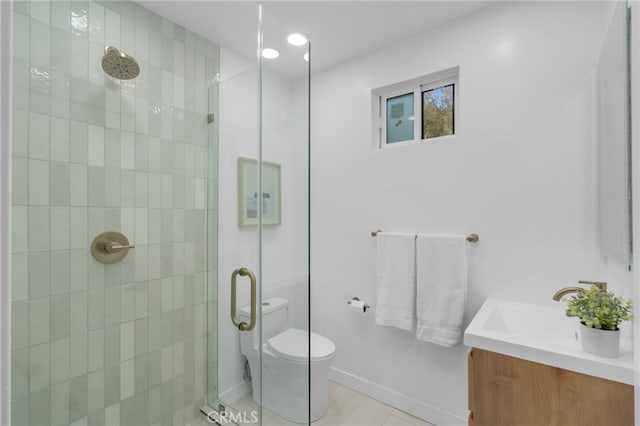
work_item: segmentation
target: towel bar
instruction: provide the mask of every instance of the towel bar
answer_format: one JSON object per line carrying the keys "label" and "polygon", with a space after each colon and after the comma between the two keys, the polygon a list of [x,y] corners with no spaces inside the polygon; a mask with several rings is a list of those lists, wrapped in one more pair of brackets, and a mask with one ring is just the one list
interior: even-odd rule
{"label": "towel bar", "polygon": [[[475,243],[479,241],[479,236],[473,232],[466,237],[467,242]],[[373,231],[371,232],[371,236],[374,237],[376,237],[379,232],[383,232],[384,231],[377,229],[379,230]]]}

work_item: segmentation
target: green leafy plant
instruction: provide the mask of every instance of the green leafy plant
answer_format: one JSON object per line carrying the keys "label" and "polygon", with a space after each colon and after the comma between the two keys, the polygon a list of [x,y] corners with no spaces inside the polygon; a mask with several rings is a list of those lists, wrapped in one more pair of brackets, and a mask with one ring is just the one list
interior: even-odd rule
{"label": "green leafy plant", "polygon": [[600,290],[597,286],[591,286],[590,289],[578,292],[568,300],[562,299],[567,303],[568,307],[566,311],[566,315],[572,317],[578,317],[583,324],[588,327],[606,330],[618,330],[619,324],[625,321],[633,319],[632,310],[632,301],[628,299],[624,301],[613,293]]}

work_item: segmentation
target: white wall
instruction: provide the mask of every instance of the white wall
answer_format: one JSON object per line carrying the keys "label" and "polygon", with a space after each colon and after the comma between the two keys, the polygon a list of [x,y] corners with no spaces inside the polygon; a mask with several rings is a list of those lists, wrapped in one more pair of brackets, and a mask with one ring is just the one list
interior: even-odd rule
{"label": "white wall", "polygon": [[[597,246],[595,67],[612,10],[606,3],[516,2],[501,4],[313,76],[312,81],[312,329],[332,339],[337,346],[333,378],[440,425],[466,423],[466,347],[447,349],[415,340],[412,334],[374,325],[374,316],[360,317],[349,314],[345,301],[356,295],[375,306],[374,262],[375,242],[369,233],[376,229],[413,232],[479,233],[480,243],[470,246],[469,294],[466,318],[468,323],[487,296],[556,306],[550,298],[559,287],[576,284],[578,279],[609,279],[607,265]],[[455,140],[377,150],[371,134],[371,89],[456,66],[460,66],[459,105]]]}
{"label": "white wall", "polygon": [[252,69],[256,68],[256,64],[221,46],[220,51],[220,81],[224,82],[236,76]]}
{"label": "white wall", "polygon": [[[218,354],[219,388],[224,402],[231,403],[250,389],[243,379],[244,360],[240,352],[239,332],[230,322],[230,279],[232,271],[244,265],[258,274],[258,235],[256,227],[238,227],[237,176],[237,157],[257,158],[258,119],[258,70],[247,62],[225,49],[221,49],[221,74],[223,78],[219,93],[219,229],[218,308]],[[282,224],[278,226],[265,226],[263,230],[262,261],[262,284],[263,299],[277,295],[289,299],[292,324],[303,329],[308,328],[307,251],[307,146],[306,133],[301,134],[299,114],[306,110],[294,96],[294,87],[291,82],[265,70],[262,82],[263,122],[263,160],[281,164],[282,192]],[[238,282],[238,307],[249,303],[248,283],[241,278]],[[268,389],[269,383],[263,383],[264,388]]]}

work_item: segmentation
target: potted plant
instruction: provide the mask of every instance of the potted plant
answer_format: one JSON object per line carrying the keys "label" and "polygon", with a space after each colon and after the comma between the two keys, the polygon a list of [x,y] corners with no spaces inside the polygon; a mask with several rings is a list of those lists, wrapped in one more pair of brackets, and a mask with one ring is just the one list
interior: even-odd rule
{"label": "potted plant", "polygon": [[578,292],[566,301],[568,306],[566,312],[566,316],[577,317],[581,321],[580,334],[582,347],[585,352],[606,357],[619,357],[619,326],[623,321],[632,320],[632,302],[629,298],[625,301],[610,291],[604,291],[594,285],[590,289]]}

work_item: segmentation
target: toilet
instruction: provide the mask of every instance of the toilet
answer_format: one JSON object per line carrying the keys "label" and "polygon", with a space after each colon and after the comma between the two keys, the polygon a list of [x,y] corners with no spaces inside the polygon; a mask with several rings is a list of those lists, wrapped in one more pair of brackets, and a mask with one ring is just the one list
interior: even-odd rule
{"label": "toilet", "polygon": [[[311,354],[309,358],[309,331],[291,328],[289,316],[289,301],[281,297],[274,297],[262,301],[262,333],[263,337],[262,352],[262,375],[256,373],[260,371],[258,347],[259,339],[259,326],[248,332],[240,332],[241,353],[247,358],[252,375],[253,399],[267,409],[288,420],[297,423],[307,423],[309,416],[309,386],[311,386],[310,405],[311,421],[316,421],[324,415],[328,406],[328,385],[331,363],[335,353],[335,344],[327,338],[311,331]],[[239,320],[249,323],[250,306],[240,308]],[[265,391],[261,398],[261,379],[264,384]],[[310,365],[311,383],[309,383],[309,361]]]}

